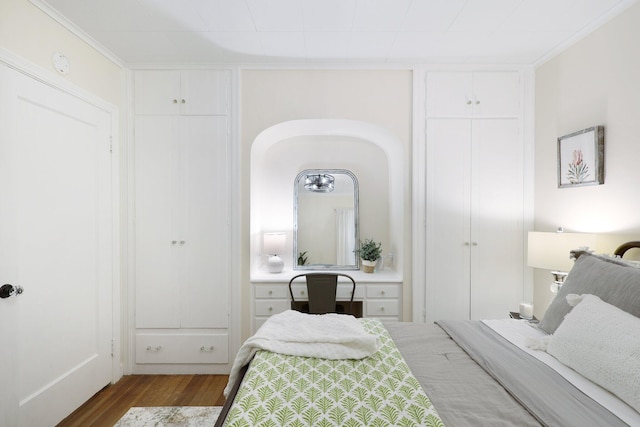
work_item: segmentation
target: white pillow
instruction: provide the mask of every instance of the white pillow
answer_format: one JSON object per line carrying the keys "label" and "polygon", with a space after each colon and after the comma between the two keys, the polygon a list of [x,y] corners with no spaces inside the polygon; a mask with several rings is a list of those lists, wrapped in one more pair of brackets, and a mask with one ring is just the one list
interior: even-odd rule
{"label": "white pillow", "polygon": [[549,337],[547,352],[585,377],[616,395],[640,413],[640,319],[614,306],[604,302],[597,296],[587,294],[580,296],[572,294],[567,296],[568,303],[575,306],[566,316],[553,335]]}

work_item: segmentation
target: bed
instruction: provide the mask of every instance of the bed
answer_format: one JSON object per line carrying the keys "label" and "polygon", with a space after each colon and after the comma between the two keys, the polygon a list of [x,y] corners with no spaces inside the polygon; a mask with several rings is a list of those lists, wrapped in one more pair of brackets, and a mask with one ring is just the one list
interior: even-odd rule
{"label": "bed", "polygon": [[[407,323],[383,324],[373,319],[355,319],[369,336],[376,336],[377,347],[367,356],[341,359],[290,355],[259,348],[236,359],[237,371],[230,379],[227,400],[216,426],[275,426],[279,425],[348,426],[640,426],[640,269],[637,264],[620,258],[575,251],[576,263],[539,324],[530,323],[525,320],[503,319],[480,321],[439,321],[435,324]],[[624,248],[640,247],[636,242]]]}

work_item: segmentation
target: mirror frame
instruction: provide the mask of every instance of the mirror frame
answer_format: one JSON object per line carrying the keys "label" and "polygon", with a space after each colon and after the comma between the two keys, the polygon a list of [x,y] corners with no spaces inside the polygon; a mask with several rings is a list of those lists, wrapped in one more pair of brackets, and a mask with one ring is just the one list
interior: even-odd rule
{"label": "mirror frame", "polygon": [[355,242],[356,248],[360,245],[359,232],[359,190],[357,177],[351,171],[344,169],[305,169],[299,173],[294,180],[294,206],[293,218],[294,222],[293,227],[293,270],[360,270],[360,258],[355,255],[355,264],[342,265],[326,264],[313,264],[301,266],[297,264],[298,252],[298,192],[299,182],[302,177],[312,174],[341,174],[349,176],[353,181],[354,188],[353,192],[354,202],[354,214]]}

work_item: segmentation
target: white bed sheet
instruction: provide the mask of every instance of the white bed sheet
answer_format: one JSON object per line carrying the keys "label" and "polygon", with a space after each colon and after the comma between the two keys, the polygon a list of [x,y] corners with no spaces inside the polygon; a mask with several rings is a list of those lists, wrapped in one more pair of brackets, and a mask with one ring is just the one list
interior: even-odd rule
{"label": "white bed sheet", "polygon": [[630,426],[640,426],[640,414],[613,394],[587,379],[575,371],[566,366],[544,351],[531,349],[526,344],[532,339],[541,339],[547,336],[546,332],[538,329],[536,325],[523,320],[505,319],[497,319],[495,320],[482,320],[483,323],[514,345],[547,365],[588,396],[597,402]]}

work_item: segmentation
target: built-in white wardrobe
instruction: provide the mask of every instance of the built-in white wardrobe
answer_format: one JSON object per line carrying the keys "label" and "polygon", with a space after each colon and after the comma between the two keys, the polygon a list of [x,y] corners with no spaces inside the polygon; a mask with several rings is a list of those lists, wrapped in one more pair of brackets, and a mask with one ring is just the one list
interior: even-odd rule
{"label": "built-in white wardrobe", "polygon": [[143,373],[222,373],[228,371],[229,355],[230,260],[229,249],[229,206],[230,74],[229,70],[143,70],[134,72],[133,86],[134,112],[133,168],[134,172],[135,287],[135,362],[133,371]]}
{"label": "built-in white wardrobe", "polygon": [[523,89],[522,74],[517,71],[434,71],[426,73],[425,172],[426,259],[425,264],[425,320],[430,321],[440,319],[479,319],[508,317],[509,311],[516,310],[523,297],[525,193],[524,184]]}

